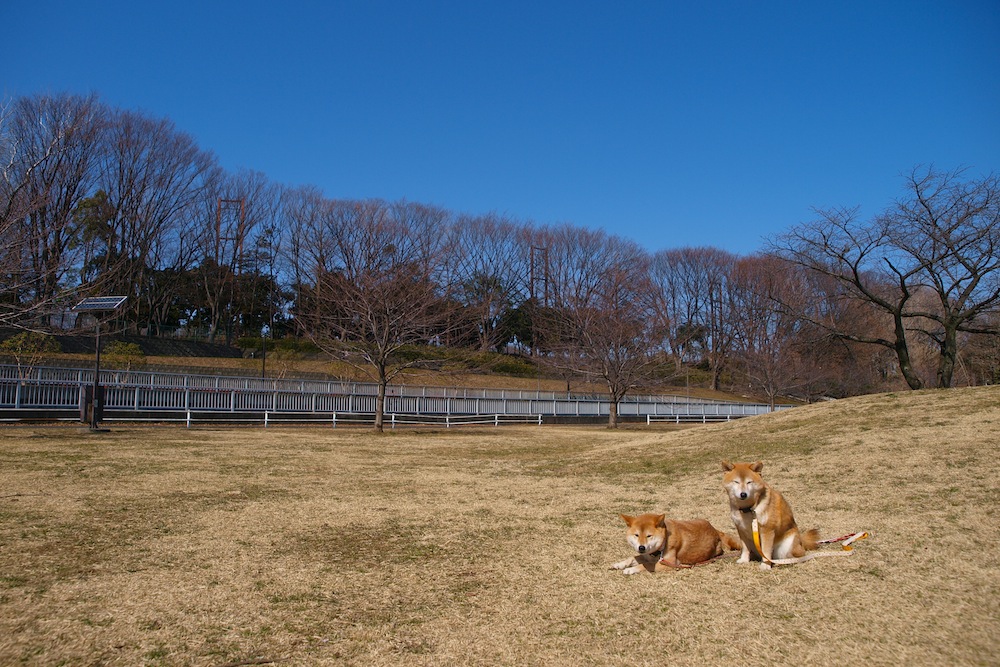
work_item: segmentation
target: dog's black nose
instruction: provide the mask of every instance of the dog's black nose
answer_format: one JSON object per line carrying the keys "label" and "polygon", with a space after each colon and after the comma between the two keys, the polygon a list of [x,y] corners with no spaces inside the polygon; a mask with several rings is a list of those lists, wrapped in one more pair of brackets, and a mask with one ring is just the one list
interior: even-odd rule
{"label": "dog's black nose", "polygon": [[640,553],[645,552],[646,548],[646,546],[644,545],[639,545],[638,548],[638,550]]}
{"label": "dog's black nose", "polygon": [[748,496],[749,495],[745,492],[741,492],[740,497],[742,499],[746,499]]}

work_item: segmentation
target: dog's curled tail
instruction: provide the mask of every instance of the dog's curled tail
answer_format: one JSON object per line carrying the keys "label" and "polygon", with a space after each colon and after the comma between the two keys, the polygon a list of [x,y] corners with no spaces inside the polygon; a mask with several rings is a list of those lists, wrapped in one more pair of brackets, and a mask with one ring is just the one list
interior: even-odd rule
{"label": "dog's curled tail", "polygon": [[800,533],[802,544],[805,550],[813,550],[817,548],[820,538],[819,530],[814,528]]}
{"label": "dog's curled tail", "polygon": [[722,531],[717,531],[719,534],[720,540],[727,550],[738,550],[742,549],[742,544],[740,541],[729,534]]}

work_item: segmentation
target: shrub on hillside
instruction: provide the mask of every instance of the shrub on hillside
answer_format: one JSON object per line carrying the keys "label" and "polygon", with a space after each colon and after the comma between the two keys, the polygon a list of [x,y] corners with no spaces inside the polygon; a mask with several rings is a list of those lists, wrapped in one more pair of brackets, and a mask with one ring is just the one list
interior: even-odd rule
{"label": "shrub on hillside", "polygon": [[532,378],[538,376],[538,369],[533,363],[526,359],[521,357],[507,356],[502,356],[492,364],[490,370],[495,373],[517,377]]}
{"label": "shrub on hillside", "polygon": [[0,353],[6,354],[13,357],[18,367],[19,375],[23,378],[25,373],[34,365],[47,355],[61,352],[61,348],[58,342],[53,336],[37,332],[25,331],[8,338],[0,344]]}
{"label": "shrub on hillside", "polygon": [[[266,339],[267,353],[277,358],[296,359],[320,353],[320,349],[312,342],[306,339],[290,338],[282,338],[278,339]],[[259,356],[262,350],[265,339],[259,337],[248,336],[237,339],[236,346],[244,351],[246,357],[249,353],[253,356]]]}
{"label": "shrub on hillside", "polygon": [[102,352],[102,357],[110,367],[122,368],[128,370],[135,366],[145,363],[146,359],[145,355],[139,345],[135,343],[120,341],[112,341],[103,347]]}

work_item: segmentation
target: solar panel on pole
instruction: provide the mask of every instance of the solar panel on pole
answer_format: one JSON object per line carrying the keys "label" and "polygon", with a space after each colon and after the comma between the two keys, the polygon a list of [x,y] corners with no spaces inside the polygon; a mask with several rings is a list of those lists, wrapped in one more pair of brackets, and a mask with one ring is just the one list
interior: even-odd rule
{"label": "solar panel on pole", "polygon": [[100,370],[100,334],[101,322],[98,315],[103,312],[113,312],[123,305],[127,299],[127,296],[98,296],[85,298],[73,307],[73,311],[93,313],[95,318],[95,373],[90,396],[86,397],[86,391],[81,389],[83,396],[81,403],[81,420],[86,422],[85,416],[88,411],[90,412],[90,427],[92,431],[99,431],[98,426],[104,403],[102,389],[99,384]]}

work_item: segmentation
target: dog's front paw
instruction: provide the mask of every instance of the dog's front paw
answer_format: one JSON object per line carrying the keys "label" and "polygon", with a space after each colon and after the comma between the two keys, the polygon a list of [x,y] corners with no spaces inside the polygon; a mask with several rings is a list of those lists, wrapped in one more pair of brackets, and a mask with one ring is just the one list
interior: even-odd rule
{"label": "dog's front paw", "polygon": [[737,563],[740,564],[745,564],[750,562],[750,560],[749,553],[744,553],[738,558]]}
{"label": "dog's front paw", "polygon": [[638,565],[634,565],[626,568],[622,570],[622,573],[626,575],[633,575],[641,572],[645,569]]}
{"label": "dog's front paw", "polygon": [[772,565],[769,563],[761,561],[760,565],[760,569],[763,571],[767,571],[771,569],[772,569]]}
{"label": "dog's front paw", "polygon": [[635,559],[631,558],[610,565],[609,569],[623,570],[632,566],[636,564]]}

